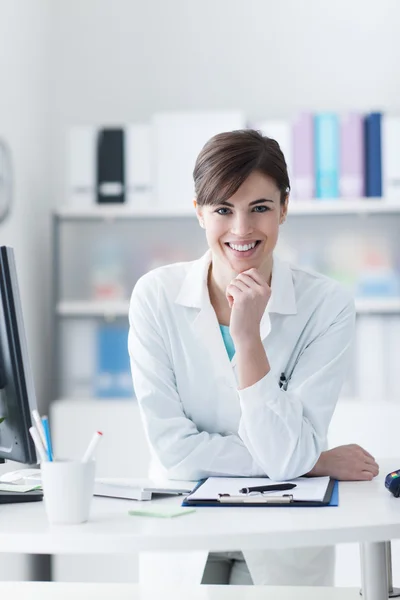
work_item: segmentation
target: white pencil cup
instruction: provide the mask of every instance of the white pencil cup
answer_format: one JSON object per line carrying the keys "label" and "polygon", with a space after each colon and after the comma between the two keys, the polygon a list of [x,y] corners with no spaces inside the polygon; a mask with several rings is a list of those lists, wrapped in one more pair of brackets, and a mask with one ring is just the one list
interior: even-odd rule
{"label": "white pencil cup", "polygon": [[80,461],[57,460],[53,462],[41,462],[41,475],[45,506],[49,522],[55,524],[78,524],[88,521],[91,502],[93,496],[95,475],[95,461],[91,460],[85,463]]}

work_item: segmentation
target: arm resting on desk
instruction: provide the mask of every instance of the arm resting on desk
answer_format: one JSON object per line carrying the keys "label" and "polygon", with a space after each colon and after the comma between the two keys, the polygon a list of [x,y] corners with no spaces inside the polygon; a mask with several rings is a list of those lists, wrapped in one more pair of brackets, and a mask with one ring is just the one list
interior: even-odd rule
{"label": "arm resting on desk", "polygon": [[163,340],[157,325],[157,315],[153,313],[153,303],[148,301],[148,289],[146,294],[141,290],[139,281],[132,296],[130,310],[129,348],[133,381],[146,433],[151,449],[166,470],[168,478],[182,480],[197,480],[210,476],[266,476],[256,463],[240,437],[234,434],[224,435],[203,431],[199,432],[194,422],[185,415],[176,385],[174,372]]}

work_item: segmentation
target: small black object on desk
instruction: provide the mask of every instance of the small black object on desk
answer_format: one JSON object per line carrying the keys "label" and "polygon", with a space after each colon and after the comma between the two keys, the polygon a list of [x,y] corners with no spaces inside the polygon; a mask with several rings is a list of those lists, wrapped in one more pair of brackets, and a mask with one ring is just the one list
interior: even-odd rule
{"label": "small black object on desk", "polygon": [[388,474],[385,479],[385,486],[396,498],[400,496],[400,469],[395,471]]}
{"label": "small black object on desk", "polygon": [[250,487],[246,487],[239,490],[240,494],[241,493],[247,494],[253,492],[258,492],[260,493],[274,491],[284,491],[294,489],[296,486],[296,484],[290,483],[283,483],[281,484],[273,484],[260,486]]}

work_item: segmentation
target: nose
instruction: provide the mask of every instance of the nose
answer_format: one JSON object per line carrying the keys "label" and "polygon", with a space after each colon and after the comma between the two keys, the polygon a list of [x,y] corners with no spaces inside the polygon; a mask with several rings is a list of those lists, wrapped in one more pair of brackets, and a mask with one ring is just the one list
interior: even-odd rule
{"label": "nose", "polygon": [[252,233],[253,229],[250,216],[244,212],[243,214],[238,212],[234,217],[233,221],[231,224],[231,232],[238,237],[244,237]]}

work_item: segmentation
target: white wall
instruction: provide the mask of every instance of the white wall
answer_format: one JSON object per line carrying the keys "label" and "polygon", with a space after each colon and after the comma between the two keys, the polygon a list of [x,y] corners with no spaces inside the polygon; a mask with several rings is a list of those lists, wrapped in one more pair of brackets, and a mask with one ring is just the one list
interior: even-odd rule
{"label": "white wall", "polygon": [[53,2],[53,42],[52,46],[54,121],[53,125],[55,166],[59,182],[57,200],[63,191],[60,184],[63,162],[63,130],[71,123],[116,123],[148,119],[153,112],[160,109],[223,108],[243,108],[254,120],[266,116],[289,115],[303,108],[341,110],[355,108],[366,111],[375,108],[400,110],[400,84],[398,62],[400,47],[398,32],[400,5],[396,0],[337,0],[333,2],[286,0],[167,0],[112,0],[74,0]]}
{"label": "white wall", "polygon": [[[52,3],[52,104],[51,127],[52,169],[55,173],[53,193],[54,206],[63,202],[64,150],[64,132],[70,124],[115,124],[149,119],[156,110],[241,108],[254,120],[269,116],[290,116],[302,109],[343,111],[350,109],[365,111],[376,109],[400,112],[400,72],[398,68],[400,4],[397,0],[337,0],[333,2],[286,0],[143,0],[108,0],[60,1]],[[100,563],[73,557],[60,557],[56,562],[56,574],[59,579],[84,579],[101,570]],[[357,584],[359,573],[350,560],[348,573],[339,578],[338,583]],[[102,576],[110,580],[118,579],[124,571],[116,572],[110,561],[110,569]],[[136,569],[121,561],[129,580]]]}
{"label": "white wall", "polygon": [[[47,49],[48,0],[0,0],[0,137],[7,141],[12,150],[15,181],[14,205],[9,218],[0,225],[0,245],[6,244],[15,248],[20,288],[29,348],[38,398],[39,407],[44,407],[48,396],[46,391],[48,375],[45,368],[50,352],[47,343],[49,331],[49,274],[48,195],[46,180],[47,130],[46,116],[49,98],[48,91]],[[33,579],[36,562],[19,555],[0,555],[0,579]],[[0,471],[9,470],[13,466],[7,463]]]}
{"label": "white wall", "polygon": [[47,55],[48,0],[0,0],[0,137],[6,140],[12,151],[15,183],[14,204],[9,219],[0,225],[0,243],[13,246],[15,250],[25,322],[39,405],[43,406],[48,375],[45,370],[49,354],[47,342],[49,331],[49,243],[48,210],[49,194],[46,179],[46,159],[48,152],[47,129],[47,119],[49,101]]}

